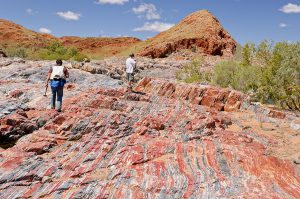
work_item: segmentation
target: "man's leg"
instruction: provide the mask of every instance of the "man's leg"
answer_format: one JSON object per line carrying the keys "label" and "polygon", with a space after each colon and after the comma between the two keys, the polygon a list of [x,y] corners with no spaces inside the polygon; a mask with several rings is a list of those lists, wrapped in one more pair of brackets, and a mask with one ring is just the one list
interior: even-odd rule
{"label": "man's leg", "polygon": [[134,77],[134,73],[132,73],[131,76],[131,80],[132,84],[135,82]]}
{"label": "man's leg", "polygon": [[133,75],[132,73],[127,73],[128,85],[130,89],[132,89]]}
{"label": "man's leg", "polygon": [[62,108],[62,104],[63,92],[63,87],[59,87],[58,89],[57,87],[57,106],[56,110],[60,112]]}
{"label": "man's leg", "polygon": [[131,74],[127,73],[126,72],[126,77],[128,84],[128,88],[130,86],[130,82],[129,75]]}
{"label": "man's leg", "polygon": [[52,87],[51,86],[52,95],[51,96],[51,100],[50,105],[51,103],[51,109],[55,109],[56,95],[56,88]]}

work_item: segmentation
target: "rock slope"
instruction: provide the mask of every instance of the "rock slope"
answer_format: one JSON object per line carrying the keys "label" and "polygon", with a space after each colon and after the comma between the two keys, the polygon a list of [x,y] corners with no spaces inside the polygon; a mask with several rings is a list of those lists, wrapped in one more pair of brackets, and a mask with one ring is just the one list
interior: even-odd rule
{"label": "rock slope", "polygon": [[163,58],[168,56],[173,53],[179,52],[182,50],[189,50],[198,54],[217,56],[230,57],[234,54],[237,44],[231,36],[222,26],[216,17],[206,10],[202,10],[191,14],[182,20],[181,22],[170,29],[157,35],[156,36],[145,41],[130,37],[110,38],[92,37],[84,38],[69,36],[57,38],[49,34],[43,34],[32,31],[14,23],[0,18],[0,45],[4,46],[5,48],[14,46],[25,47],[46,47],[50,42],[59,41],[64,45],[74,47],[93,58],[101,59],[113,56],[127,55],[131,53],[138,53],[139,55],[154,58]]}
{"label": "rock slope", "polygon": [[191,50],[210,55],[227,56],[232,56],[235,51],[237,43],[235,41],[230,35],[222,26],[216,17],[213,16],[209,11],[205,10],[201,10],[191,14],[182,20],[181,22],[170,29],[157,35],[157,36],[146,41],[147,45],[140,53],[141,56],[148,56],[156,58],[159,57],[165,57],[169,55],[174,52],[184,49],[191,49]]}
{"label": "rock slope", "polygon": [[17,46],[18,45],[24,47],[41,47],[47,45],[50,41],[55,41],[55,37],[49,34],[43,34],[32,31],[10,21],[4,19],[0,19],[0,44],[5,47]]}
{"label": "rock slope", "polygon": [[81,52],[98,57],[98,58],[109,57],[120,53],[130,47],[140,42],[140,40],[136,38],[128,37],[111,38],[93,37],[79,38],[81,37],[64,37],[58,38],[50,34],[44,34],[33,31],[12,22],[4,19],[0,19],[0,46],[4,47],[4,49],[12,47],[37,48],[44,47],[48,45],[52,42],[61,42],[63,45],[77,48]]}
{"label": "rock slope", "polygon": [[11,65],[0,67],[0,91],[5,93],[0,100],[3,104],[0,110],[7,108],[3,101],[20,105],[9,113],[0,117],[0,139],[9,142],[0,149],[0,198],[237,198],[300,198],[300,159],[295,159],[299,153],[299,133],[291,127],[289,121],[298,119],[294,114],[283,113],[250,103],[245,95],[235,91],[207,86],[181,84],[160,79],[145,78],[136,87],[134,93],[129,92],[115,80],[103,75],[92,74],[75,69],[71,70],[72,81],[67,85],[62,113],[47,109],[48,99],[40,96],[43,90],[41,84],[48,67],[38,62],[29,63],[15,60]]}

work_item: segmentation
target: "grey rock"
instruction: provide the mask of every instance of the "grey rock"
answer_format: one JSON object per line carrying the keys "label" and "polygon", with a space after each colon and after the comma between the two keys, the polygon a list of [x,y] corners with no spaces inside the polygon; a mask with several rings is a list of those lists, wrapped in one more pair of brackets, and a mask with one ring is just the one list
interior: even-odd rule
{"label": "grey rock", "polygon": [[290,123],[290,127],[297,131],[300,131],[300,120],[294,120]]}

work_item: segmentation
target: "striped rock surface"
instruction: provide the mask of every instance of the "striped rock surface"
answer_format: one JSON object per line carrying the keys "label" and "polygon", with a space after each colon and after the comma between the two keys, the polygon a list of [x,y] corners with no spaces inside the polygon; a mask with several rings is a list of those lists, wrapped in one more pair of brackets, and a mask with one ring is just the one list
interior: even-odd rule
{"label": "striped rock surface", "polygon": [[181,100],[187,100],[194,104],[206,106],[213,108],[219,111],[232,111],[240,109],[243,102],[247,102],[247,96],[240,92],[234,90],[228,89],[222,89],[208,85],[201,85],[181,84],[161,79],[149,78],[145,78],[141,81],[140,81],[135,90],[142,92],[146,92],[156,94],[160,96],[164,96],[169,98],[173,98]]}
{"label": "striped rock surface", "polygon": [[[245,96],[227,90],[203,89],[180,84],[160,84],[158,80],[145,79],[135,89],[140,92],[130,93],[121,88],[115,89],[94,88],[87,90],[65,100],[63,112],[59,114],[51,110],[37,109],[20,110],[13,115],[9,115],[1,119],[1,131],[9,134],[24,123],[36,126],[32,131],[22,137],[9,149],[0,149],[0,198],[300,198],[300,178],[298,166],[289,160],[273,156],[268,150],[271,145],[275,146],[280,142],[271,137],[262,136],[248,128],[236,130],[230,127],[240,122],[231,119],[231,113],[221,111],[232,105],[230,111],[238,109]],[[197,102],[191,102],[200,97]]]}

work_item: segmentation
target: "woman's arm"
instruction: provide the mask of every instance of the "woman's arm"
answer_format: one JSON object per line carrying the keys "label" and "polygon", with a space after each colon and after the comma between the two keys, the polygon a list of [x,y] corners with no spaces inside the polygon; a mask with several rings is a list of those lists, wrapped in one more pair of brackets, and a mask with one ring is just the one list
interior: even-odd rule
{"label": "woman's arm", "polygon": [[48,72],[48,73],[46,81],[46,86],[48,86],[48,82],[49,83],[52,71],[52,67],[51,67]]}
{"label": "woman's arm", "polygon": [[69,78],[69,73],[66,67],[64,67],[64,73],[66,78]]}

